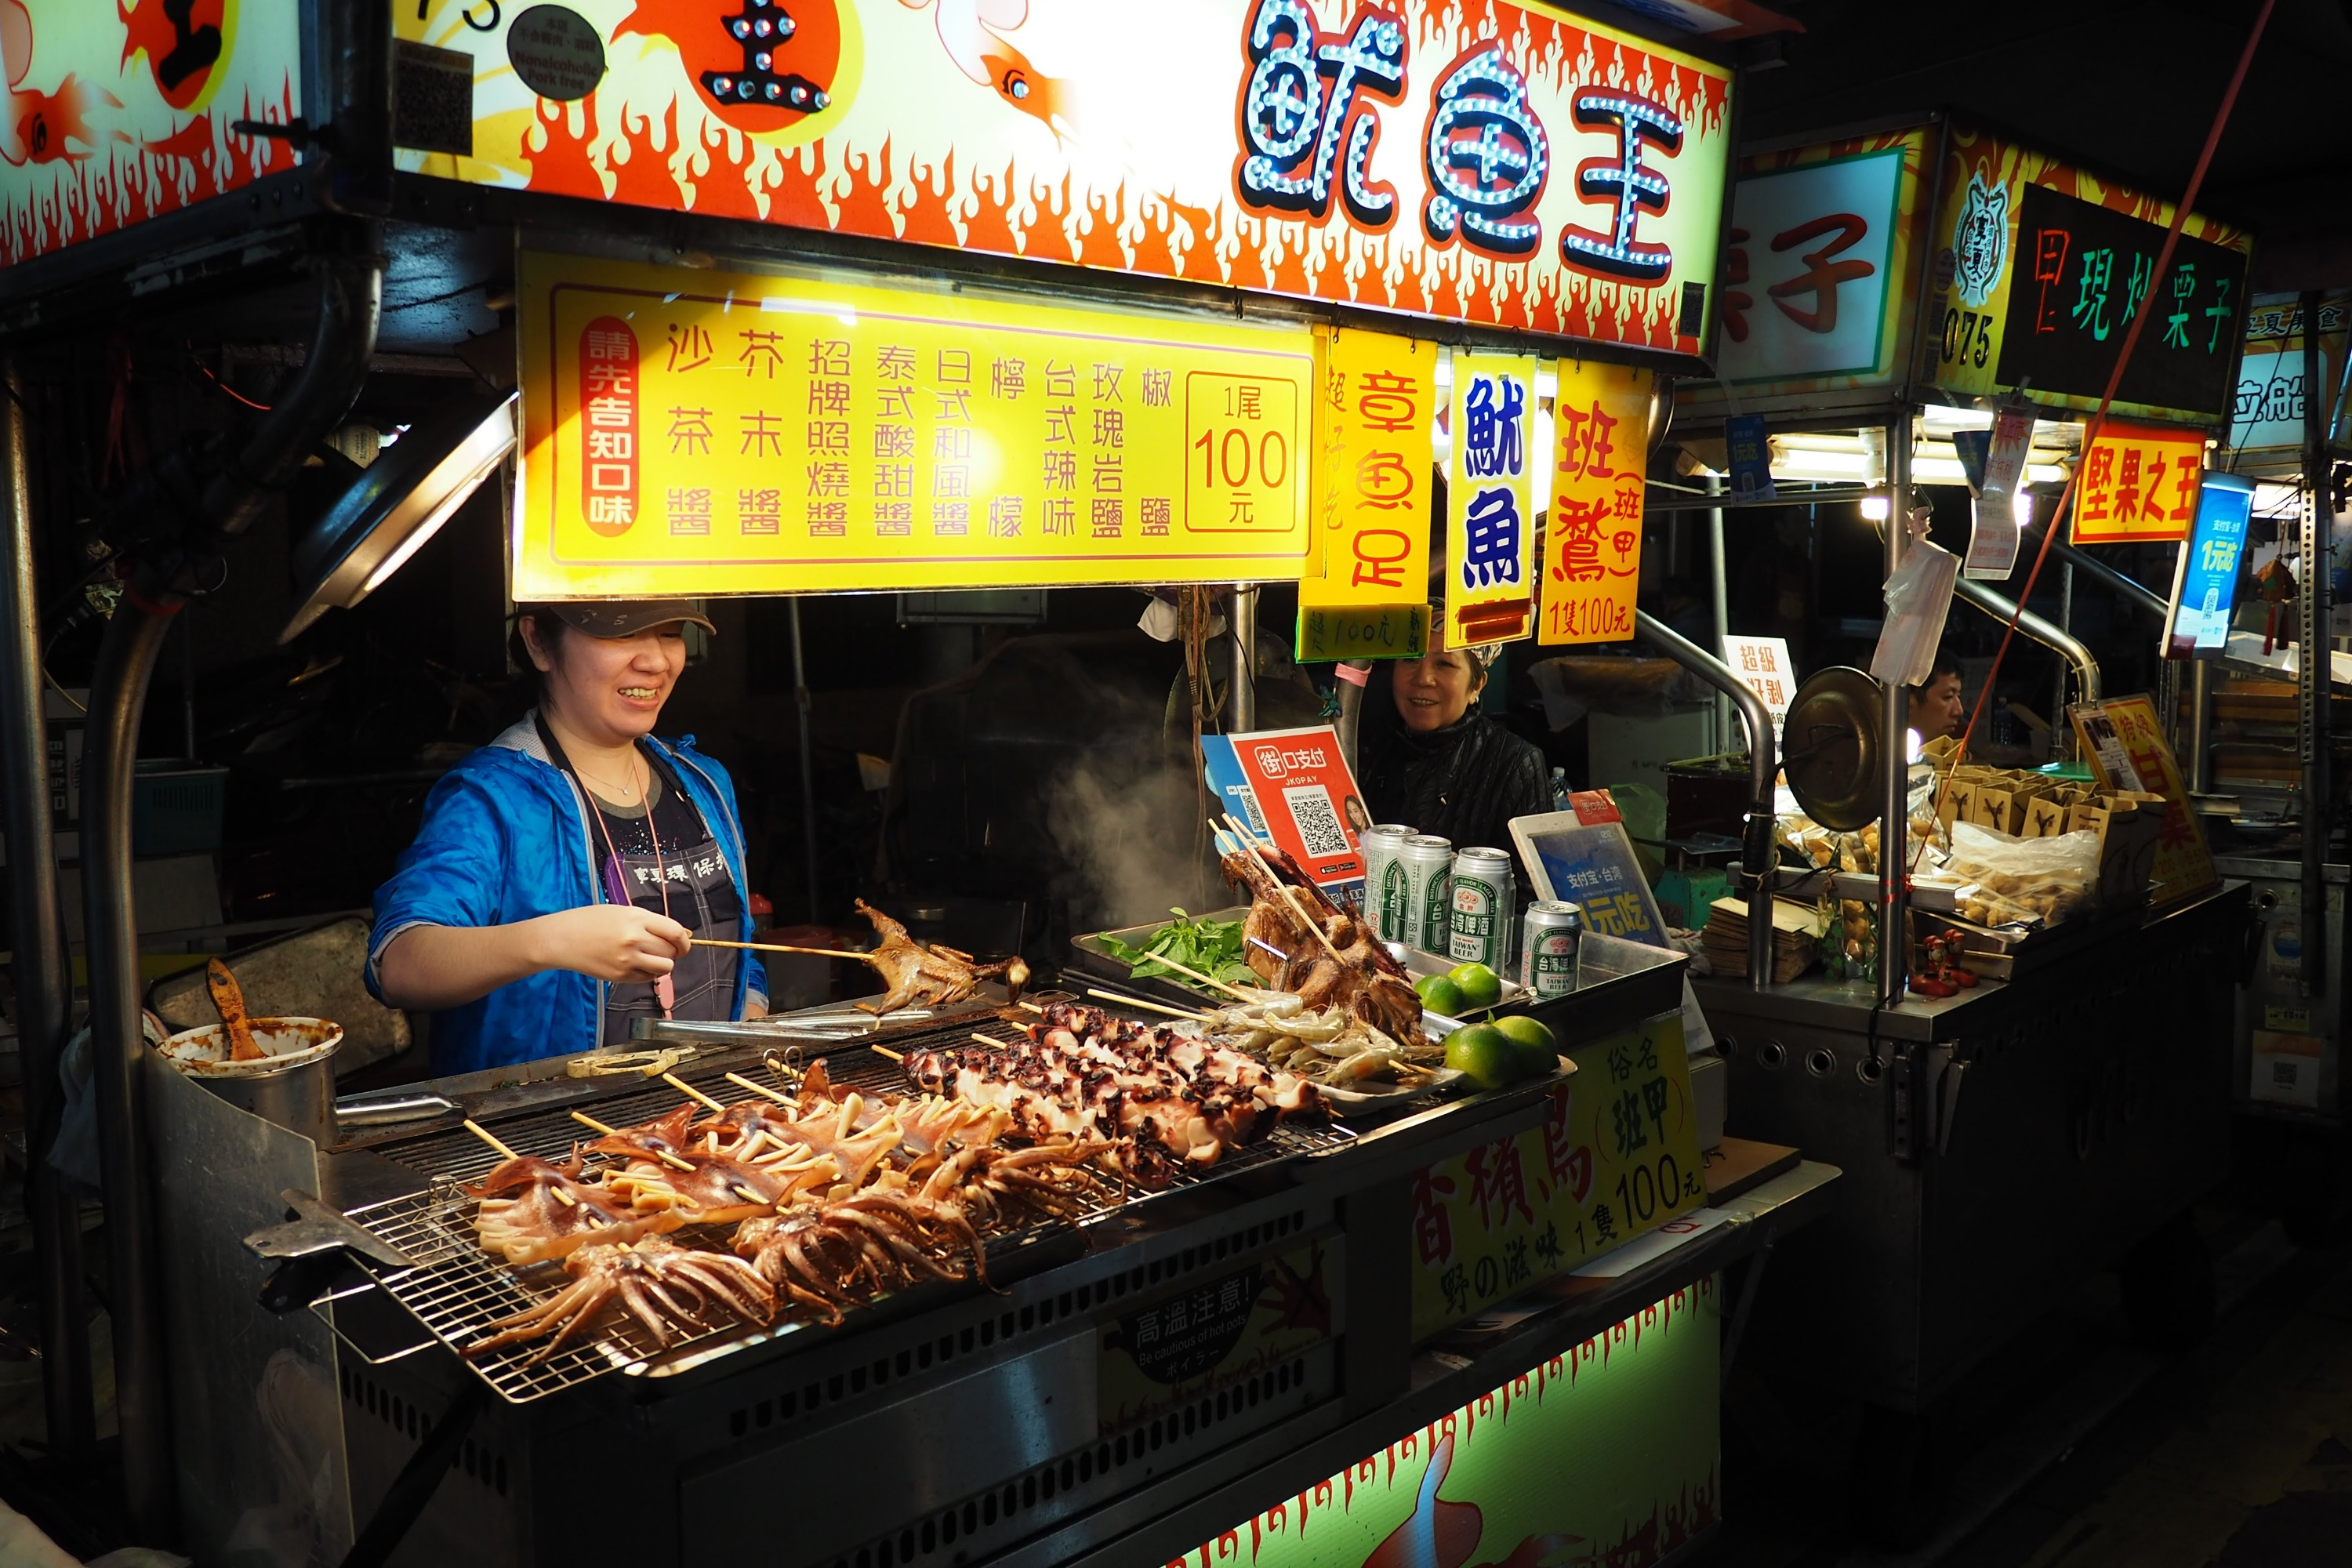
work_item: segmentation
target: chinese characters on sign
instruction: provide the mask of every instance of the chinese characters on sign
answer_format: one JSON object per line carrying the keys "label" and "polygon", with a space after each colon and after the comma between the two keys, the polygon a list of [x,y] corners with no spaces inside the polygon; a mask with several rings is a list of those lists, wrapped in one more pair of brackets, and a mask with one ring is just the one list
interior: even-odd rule
{"label": "chinese characters on sign", "polygon": [[[2072,706],[2067,713],[2084,742],[2082,750],[2105,790],[2144,792],[2163,796],[2162,822],[2154,859],[2152,903],[2159,907],[2204,891],[2214,885],[2219,876],[2200,823],[2189,807],[2187,788],[2159,724],[2153,701],[2145,694]],[[2103,730],[2113,738],[2103,746],[2095,737]]]}
{"label": "chinese characters on sign", "polygon": [[2074,498],[2073,542],[2078,544],[2178,541],[2185,537],[2195,513],[2205,450],[2204,437],[2195,432],[2110,419],[2100,423],[2086,443]]}
{"label": "chinese characters on sign", "polygon": [[1307,332],[1123,318],[1066,309],[701,272],[688,294],[667,269],[531,255],[523,261],[522,349],[526,494],[515,558],[515,591],[530,598],[1276,579],[1296,574],[1307,537],[1306,448],[1314,362]]}
{"label": "chinese characters on sign", "polygon": [[1424,1168],[1412,1177],[1413,1337],[1417,1342],[1554,1275],[1565,1273],[1664,1222],[1706,1205],[1704,1183],[1680,1013],[1667,1013],[1626,1032],[1570,1052],[1577,1072],[1553,1091],[1545,1124]]}
{"label": "chinese characters on sign", "polygon": [[2117,387],[2112,412],[2132,416],[2191,420],[2223,416],[2231,402],[2231,371],[2243,308],[2249,241],[2242,235],[2191,212],[2163,278],[2155,269],[2173,213],[2168,205],[1957,121],[1948,128],[1941,183],[1947,197],[1932,231],[1953,260],[1925,318],[1935,346],[1934,383],[1958,398],[1994,396],[2029,385],[2037,403],[2066,408],[2093,409],[2105,394],[2136,319],[2138,342]]}
{"label": "chinese characters on sign", "polygon": [[1425,604],[1435,394],[1433,379],[1435,345],[1379,333],[1328,328],[1319,330],[1312,538],[1299,590],[1301,607],[1392,607]]}
{"label": "chinese characters on sign", "polygon": [[2253,489],[2252,481],[2233,474],[2205,474],[2193,528],[2176,559],[2176,579],[2170,600],[2164,654],[2168,658],[2185,658],[2226,648],[2249,531]]}
{"label": "chinese characters on sign", "polygon": [[1797,686],[1786,639],[1775,637],[1749,637],[1727,634],[1725,637],[1724,658],[1737,679],[1757,694],[1770,712],[1776,746]]}
{"label": "chinese characters on sign", "polygon": [[1652,375],[1624,367],[1560,361],[1553,418],[1553,485],[1545,540],[1538,642],[1546,646],[1577,645],[1632,638],[1641,550]]}
{"label": "chinese characters on sign", "polygon": [[1533,434],[1535,362],[1529,357],[1458,353],[1454,360],[1445,594],[1447,647],[1516,639],[1528,635],[1534,604],[1530,561],[1534,527],[1530,440]]}
{"label": "chinese characters on sign", "polygon": [[1874,374],[1885,369],[1892,339],[1887,306],[1902,290],[1892,266],[1907,147],[1895,148],[1747,175],[1736,185],[1717,368],[1722,380],[1737,383],[1822,376]]}
{"label": "chinese characters on sign", "polygon": [[[478,0],[405,0],[394,8],[399,38],[453,58],[470,153],[403,148],[399,167],[439,177],[1342,303],[1693,357],[1706,343],[1729,148],[1730,68],[1549,6],[1436,0],[1161,0],[1138,26],[1105,25],[1109,7],[1066,3],[973,8],[972,0],[839,0],[793,7],[672,1],[582,7],[607,68],[581,99],[556,103],[516,74],[511,28],[534,8]],[[790,9],[791,31],[762,37],[766,12]]]}

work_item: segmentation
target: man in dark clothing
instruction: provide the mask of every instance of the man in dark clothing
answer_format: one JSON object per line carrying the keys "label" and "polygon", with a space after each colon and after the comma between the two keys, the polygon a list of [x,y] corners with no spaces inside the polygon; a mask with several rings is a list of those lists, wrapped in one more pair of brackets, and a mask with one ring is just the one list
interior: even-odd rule
{"label": "man in dark clothing", "polygon": [[[1507,827],[1510,818],[1554,810],[1548,765],[1541,751],[1477,710],[1496,647],[1435,649],[1421,659],[1383,661],[1390,692],[1383,698],[1378,669],[1368,684],[1359,778],[1374,821],[1411,825],[1416,832],[1444,837],[1457,847],[1489,847],[1517,855]],[[1520,868],[1520,901],[1528,897],[1528,881]]]}

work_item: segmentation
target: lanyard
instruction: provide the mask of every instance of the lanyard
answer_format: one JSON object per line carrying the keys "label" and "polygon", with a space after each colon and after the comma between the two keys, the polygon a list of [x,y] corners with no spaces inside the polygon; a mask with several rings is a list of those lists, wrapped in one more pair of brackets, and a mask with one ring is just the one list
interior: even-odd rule
{"label": "lanyard", "polygon": [[[555,754],[562,759],[563,769],[572,777],[607,847],[608,860],[616,879],[619,875],[620,858],[597,797],[590,791],[565,753],[558,747]],[[646,830],[653,849],[664,917],[671,919],[666,868],[659,840],[650,785],[654,780],[656,763],[647,759],[648,787],[644,793]],[[675,975],[667,973],[656,977],[653,986],[664,1019],[670,1019],[675,1003]],[[551,741],[542,720],[541,725],[543,738]],[[614,901],[634,905],[634,900],[624,896]],[[620,885],[625,896],[625,883]]]}

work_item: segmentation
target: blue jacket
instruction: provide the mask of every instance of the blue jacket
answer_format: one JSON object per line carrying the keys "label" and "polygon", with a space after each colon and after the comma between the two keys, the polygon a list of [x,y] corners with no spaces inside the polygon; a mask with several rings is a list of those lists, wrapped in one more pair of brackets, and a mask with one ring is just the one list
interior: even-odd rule
{"label": "blue jacket", "polygon": [[[382,999],[378,963],[390,941],[412,926],[478,927],[509,923],[604,901],[591,856],[586,805],[573,779],[551,763],[531,717],[527,716],[488,745],[469,754],[433,787],[417,837],[374,897],[374,921],[365,977],[370,992]],[[435,1017],[432,1037],[433,1071],[445,1076],[594,1048],[602,1037],[607,984],[569,970],[550,970],[523,978]],[[697,752],[691,735],[674,745],[648,736],[648,742],[677,775],[721,847],[748,921],[745,847],[731,780],[722,766]],[[739,969],[733,1015],[740,1018],[748,997],[765,1003],[765,973],[755,953],[744,952]]]}

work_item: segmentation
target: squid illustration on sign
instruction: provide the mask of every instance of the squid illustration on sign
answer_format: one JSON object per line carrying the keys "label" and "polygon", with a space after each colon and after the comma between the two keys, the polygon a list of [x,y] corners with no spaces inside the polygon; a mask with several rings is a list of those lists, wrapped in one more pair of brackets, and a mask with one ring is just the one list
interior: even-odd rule
{"label": "squid illustration on sign", "polygon": [[89,124],[89,115],[101,106],[120,109],[120,101],[95,84],[68,73],[52,94],[26,89],[24,85],[32,67],[34,49],[34,21],[23,0],[0,0],[0,69],[4,69],[6,86],[5,111],[0,113],[0,159],[17,166],[87,158],[97,150],[100,138]]}
{"label": "squid illustration on sign", "polygon": [[1436,1439],[1417,1492],[1413,1511],[1364,1559],[1363,1568],[1544,1568],[1565,1560],[1584,1540],[1570,1533],[1528,1535],[1501,1561],[1471,1564],[1484,1532],[1484,1511],[1475,1504],[1446,1500],[1439,1495],[1452,1468],[1457,1437],[1451,1430]]}
{"label": "squid illustration on sign", "polygon": [[117,14],[126,31],[121,58],[124,66],[142,54],[164,103],[184,113],[200,111],[208,101],[236,30],[236,0],[115,0]]}
{"label": "squid illustration on sign", "polygon": [[1076,130],[1077,101],[1070,82],[1041,74],[1008,37],[1028,22],[1029,0],[900,0],[910,10],[932,9],[940,40],[952,61],[971,81],[992,89],[1007,105],[1036,120],[1060,135]]}

